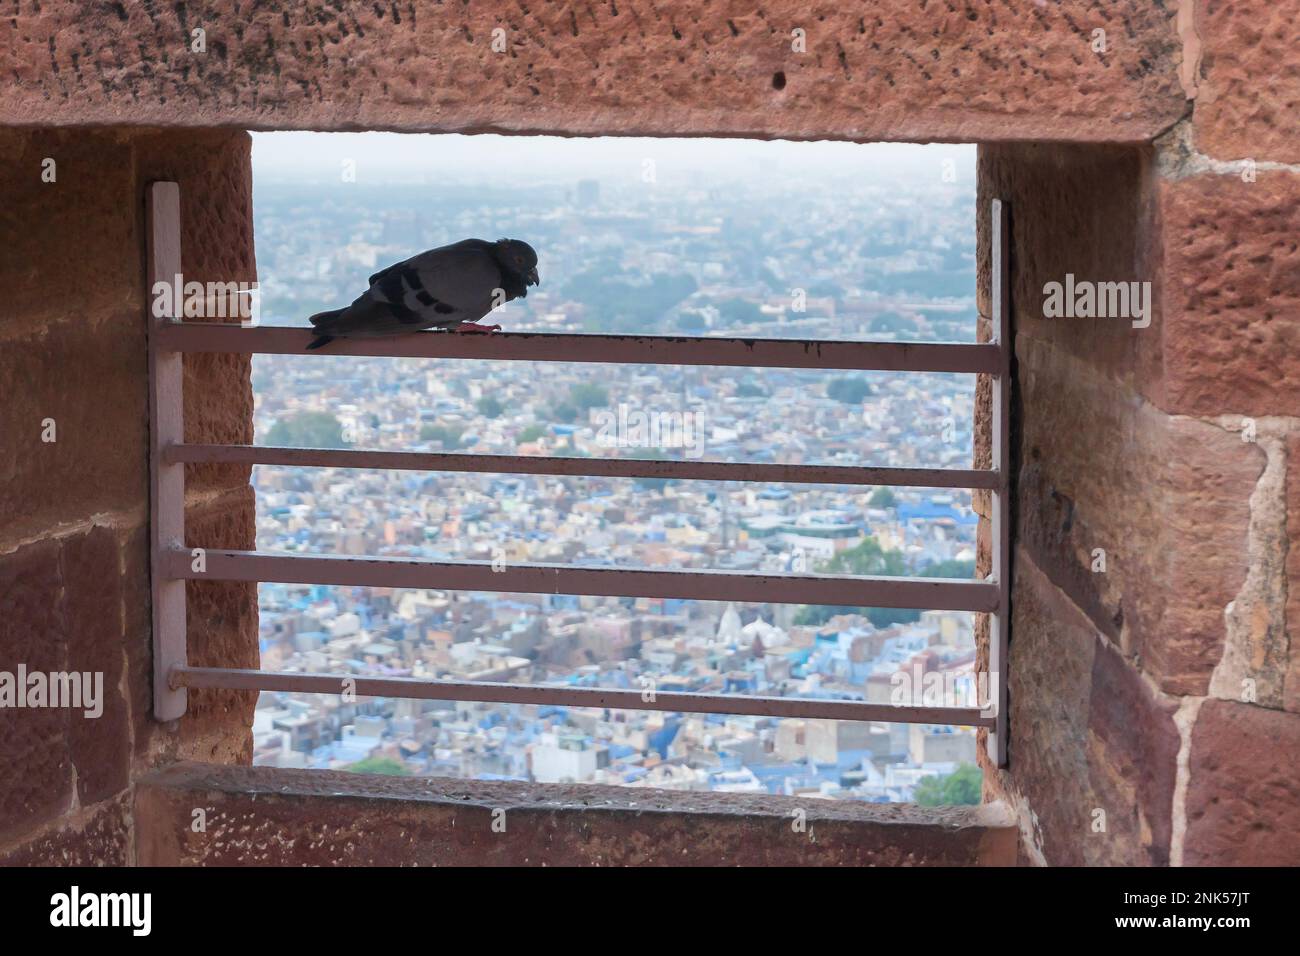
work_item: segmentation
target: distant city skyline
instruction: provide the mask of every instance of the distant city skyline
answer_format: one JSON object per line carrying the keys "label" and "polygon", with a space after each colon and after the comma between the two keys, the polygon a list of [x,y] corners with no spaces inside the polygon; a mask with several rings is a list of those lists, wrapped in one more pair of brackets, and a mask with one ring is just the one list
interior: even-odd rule
{"label": "distant city skyline", "polygon": [[[284,134],[254,138],[254,206],[263,315],[272,323],[300,324],[313,312],[349,302],[381,266],[467,235],[524,237],[538,248],[543,284],[493,314],[509,331],[663,333],[819,340],[974,341],[976,328],[973,149],[743,141]],[[726,368],[256,355],[252,367],[255,436],[265,444],[490,455],[612,457],[948,468],[973,465],[974,376]],[[972,578],[978,520],[966,490],[261,466],[254,471],[261,550],[417,559],[797,575],[821,573]],[[269,584],[259,586],[261,665],[267,670],[608,688],[895,703],[898,677],[933,673],[960,694],[975,687],[973,614],[953,611]],[[885,801],[978,801],[977,737],[973,728],[461,702],[428,702],[264,691],[254,717],[254,761],[258,765]],[[661,428],[630,428],[632,420],[681,422],[681,442]]]}

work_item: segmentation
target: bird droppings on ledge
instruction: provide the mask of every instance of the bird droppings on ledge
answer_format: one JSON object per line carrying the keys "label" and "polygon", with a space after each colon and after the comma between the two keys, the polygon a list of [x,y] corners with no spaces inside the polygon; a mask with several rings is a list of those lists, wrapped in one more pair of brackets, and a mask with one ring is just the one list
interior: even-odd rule
{"label": "bird droppings on ledge", "polygon": [[[1011,864],[1015,858],[1016,832],[1009,815],[999,806],[937,808],[824,801],[744,794],[637,792],[635,800],[622,788],[388,777],[256,767],[177,764],[148,776],[137,790],[137,815],[152,822],[141,862],[160,864],[255,865],[415,864],[652,865],[679,862],[684,855],[697,864],[946,865]],[[189,832],[189,815],[197,790],[217,805],[205,834]],[[258,836],[255,842],[233,825],[257,801]],[[816,827],[816,841],[789,826],[796,808]],[[502,812],[510,823],[504,834],[492,826]]]}

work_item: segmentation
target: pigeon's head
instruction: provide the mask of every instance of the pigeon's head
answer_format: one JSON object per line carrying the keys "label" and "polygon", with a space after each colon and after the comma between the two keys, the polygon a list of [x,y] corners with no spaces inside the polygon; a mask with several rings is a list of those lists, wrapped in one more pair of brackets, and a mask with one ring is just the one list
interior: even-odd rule
{"label": "pigeon's head", "polygon": [[536,252],[528,243],[514,239],[501,239],[497,241],[498,253],[498,261],[520,281],[525,285],[540,285],[540,279],[537,271],[538,257]]}

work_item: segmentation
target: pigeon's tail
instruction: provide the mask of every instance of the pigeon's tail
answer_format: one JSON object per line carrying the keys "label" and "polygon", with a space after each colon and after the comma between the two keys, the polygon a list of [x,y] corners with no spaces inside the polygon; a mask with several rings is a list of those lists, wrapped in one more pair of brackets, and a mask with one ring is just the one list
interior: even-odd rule
{"label": "pigeon's tail", "polygon": [[318,328],[327,329],[347,310],[341,309],[337,309],[317,313],[308,318],[312,326]]}
{"label": "pigeon's tail", "polygon": [[311,316],[309,320],[314,328],[321,332],[307,347],[308,351],[317,349],[329,343],[334,339],[334,335],[324,334],[326,330],[330,329],[345,310],[340,309],[322,312]]}

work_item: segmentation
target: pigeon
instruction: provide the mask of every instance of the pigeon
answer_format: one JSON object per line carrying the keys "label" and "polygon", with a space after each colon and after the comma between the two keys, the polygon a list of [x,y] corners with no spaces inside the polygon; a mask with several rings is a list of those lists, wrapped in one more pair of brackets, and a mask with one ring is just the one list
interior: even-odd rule
{"label": "pigeon", "polygon": [[499,325],[483,326],[475,322],[507,301],[527,296],[527,286],[540,284],[535,250],[524,241],[503,238],[494,243],[478,239],[468,239],[418,254],[369,276],[369,288],[347,308],[317,313],[309,319],[317,336],[306,348],[315,350],[340,337],[368,337],[403,334],[426,329],[448,329],[463,332],[487,333],[501,330]]}

